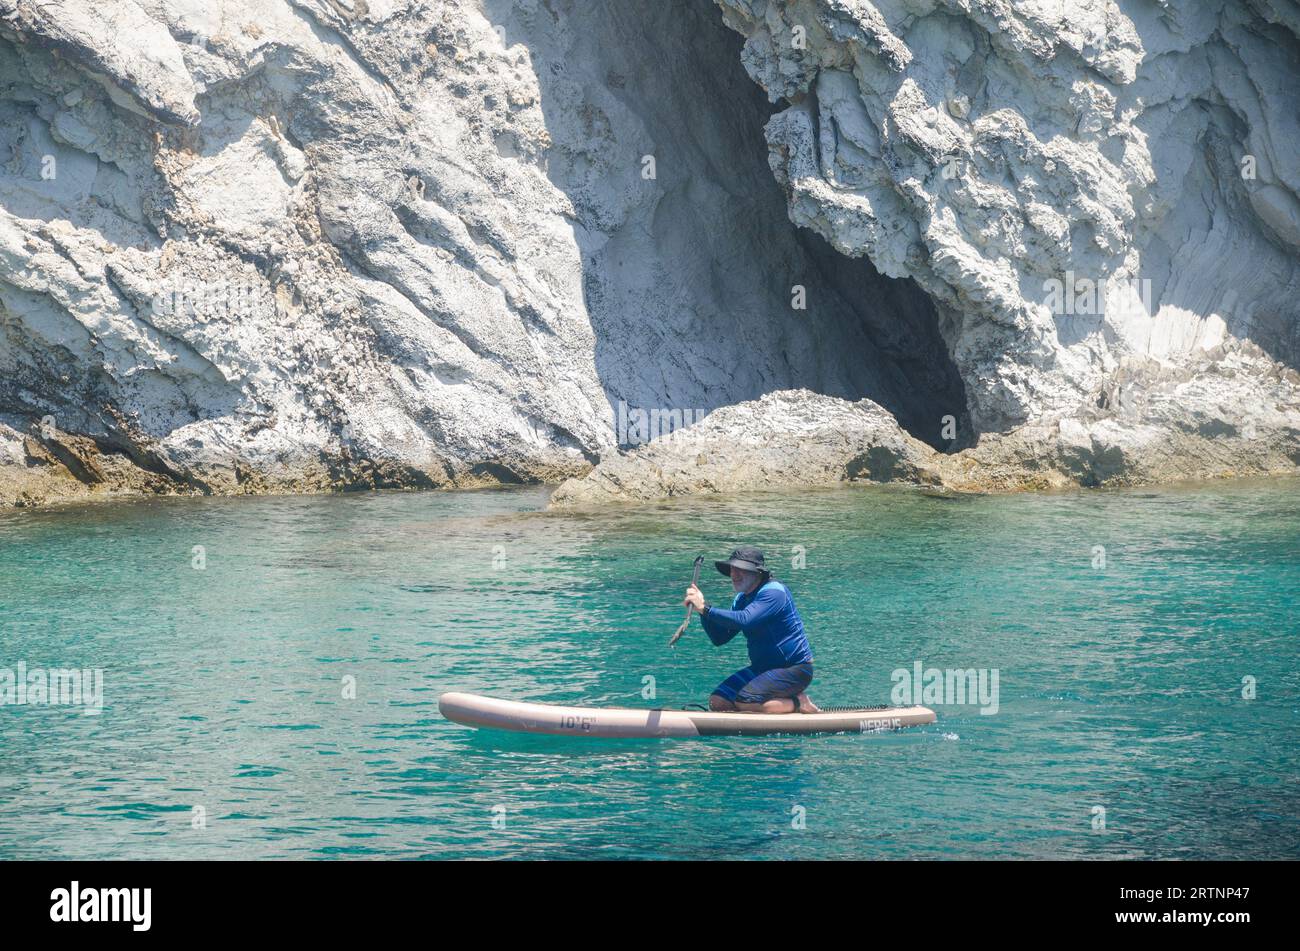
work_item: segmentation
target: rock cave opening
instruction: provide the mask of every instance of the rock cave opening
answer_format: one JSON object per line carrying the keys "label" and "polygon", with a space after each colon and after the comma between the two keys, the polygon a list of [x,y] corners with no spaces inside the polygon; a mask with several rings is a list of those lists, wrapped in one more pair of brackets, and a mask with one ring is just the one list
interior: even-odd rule
{"label": "rock cave opening", "polygon": [[[614,416],[624,409],[713,410],[777,390],[801,388],[850,400],[870,398],[888,409],[908,432],[942,451],[961,448],[961,441],[943,438],[948,416],[963,435],[970,432],[964,385],[939,332],[934,303],[913,281],[886,278],[865,258],[848,258],[820,236],[790,222],[783,193],[770,168],[763,126],[784,104],[773,105],[742,66],[743,37],[726,26],[713,0],[681,0],[652,4],[620,0],[578,10],[565,0],[552,0],[526,11],[503,0],[490,0],[486,12],[506,30],[507,42],[527,41],[553,146],[546,174],[574,204],[573,226],[583,258],[585,301],[593,324],[597,372]],[[801,289],[805,308],[794,306]]]}

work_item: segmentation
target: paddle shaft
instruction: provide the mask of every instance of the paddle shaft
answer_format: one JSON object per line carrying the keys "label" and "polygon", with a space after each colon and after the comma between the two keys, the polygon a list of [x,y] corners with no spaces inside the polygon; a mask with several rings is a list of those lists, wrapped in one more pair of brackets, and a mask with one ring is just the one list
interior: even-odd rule
{"label": "paddle shaft", "polygon": [[[686,617],[682,624],[677,630],[670,641],[669,646],[673,646],[685,632],[690,622],[694,609],[694,604],[689,604],[687,610]],[[696,558],[694,564],[693,576],[691,586],[697,587],[702,564],[704,559],[702,555]]]}

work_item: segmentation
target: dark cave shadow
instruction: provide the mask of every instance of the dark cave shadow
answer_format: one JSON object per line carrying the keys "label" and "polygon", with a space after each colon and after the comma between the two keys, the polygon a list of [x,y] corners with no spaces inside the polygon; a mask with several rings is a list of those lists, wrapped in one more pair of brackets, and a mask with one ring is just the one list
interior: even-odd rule
{"label": "dark cave shadow", "polygon": [[[788,219],[785,197],[768,164],[763,127],[775,110],[741,64],[743,37],[726,26],[713,0],[615,0],[588,6],[569,0],[545,0],[529,14],[507,0],[485,0],[485,12],[509,44],[525,43],[539,82],[546,126],[552,138],[546,174],[574,203],[574,235],[583,256],[585,302],[595,332],[595,367],[615,419],[619,408],[713,409],[794,387],[852,400],[868,397],[892,412],[904,429],[940,449],[959,448],[940,437],[944,416],[955,416],[959,432],[970,432],[965,389],[940,333],[933,301],[911,280],[886,279],[865,258],[851,259]],[[806,287],[807,310],[792,309],[792,287]],[[644,155],[654,155],[656,178],[648,182],[641,176]]]}

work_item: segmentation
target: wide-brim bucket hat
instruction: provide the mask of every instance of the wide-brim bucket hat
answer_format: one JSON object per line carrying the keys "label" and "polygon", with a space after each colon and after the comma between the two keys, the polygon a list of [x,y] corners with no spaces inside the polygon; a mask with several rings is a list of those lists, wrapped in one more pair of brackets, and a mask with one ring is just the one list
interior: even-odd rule
{"label": "wide-brim bucket hat", "polygon": [[715,561],[715,566],[719,572],[725,576],[730,577],[732,567],[759,573],[769,573],[765,566],[763,553],[759,549],[751,547],[740,547],[733,551],[727,560]]}

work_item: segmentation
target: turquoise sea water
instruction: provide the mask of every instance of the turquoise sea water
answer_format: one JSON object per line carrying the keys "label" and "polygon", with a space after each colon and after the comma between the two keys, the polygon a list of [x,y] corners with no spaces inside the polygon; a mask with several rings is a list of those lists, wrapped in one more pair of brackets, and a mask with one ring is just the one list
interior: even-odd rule
{"label": "turquoise sea water", "polygon": [[[1300,481],[1165,489],[944,499],[886,487],[680,502],[584,515],[543,513],[546,490],[143,502],[0,514],[0,668],[103,668],[103,712],[53,705],[0,706],[0,858],[478,857],[613,858],[1300,858]],[[997,669],[999,710],[944,704],[937,724],[893,734],[679,740],[580,740],[477,731],[442,720],[435,703],[443,690],[592,705],[670,706],[702,701],[717,682],[745,663],[742,643],[712,648],[696,623],[674,652],[666,647],[695,554],[719,557],[745,541],[763,546],[792,590],[810,631],[819,671],[811,693],[820,704],[887,702],[897,667]],[[712,601],[726,600],[729,582],[710,572],[703,582]],[[654,677],[657,701],[641,699],[645,678]],[[1243,699],[1243,678],[1254,678],[1255,699]]]}

